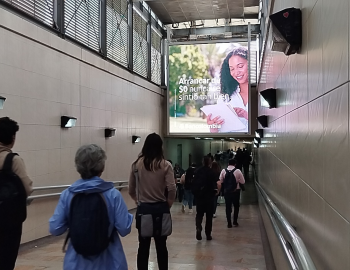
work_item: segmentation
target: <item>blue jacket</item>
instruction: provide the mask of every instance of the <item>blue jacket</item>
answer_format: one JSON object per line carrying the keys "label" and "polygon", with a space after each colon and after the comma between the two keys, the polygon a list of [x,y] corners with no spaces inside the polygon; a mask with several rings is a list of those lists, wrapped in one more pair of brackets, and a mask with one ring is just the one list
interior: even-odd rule
{"label": "blue jacket", "polygon": [[94,256],[87,259],[76,253],[70,242],[65,256],[63,270],[128,270],[127,263],[119,235],[123,237],[130,233],[133,219],[133,215],[129,214],[125,203],[119,191],[114,188],[113,183],[105,181],[98,177],[93,177],[92,179],[86,180],[81,179],[77,181],[70,187],[62,192],[53,216],[49,220],[50,233],[57,236],[62,234],[69,228],[68,220],[71,200],[75,192],[76,193],[82,192],[93,193],[98,192],[103,194],[106,200],[109,218],[111,224],[109,229],[111,234],[114,226],[117,230],[114,234],[114,240],[105,251],[97,256]]}

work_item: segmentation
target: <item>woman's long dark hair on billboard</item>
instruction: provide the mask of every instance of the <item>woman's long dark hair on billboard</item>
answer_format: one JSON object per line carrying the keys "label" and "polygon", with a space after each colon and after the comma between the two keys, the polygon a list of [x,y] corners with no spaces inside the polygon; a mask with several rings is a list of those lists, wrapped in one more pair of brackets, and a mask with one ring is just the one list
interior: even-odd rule
{"label": "woman's long dark hair on billboard", "polygon": [[248,51],[243,47],[237,47],[227,55],[223,62],[221,69],[220,75],[221,87],[221,94],[227,95],[225,94],[228,94],[230,98],[232,94],[236,91],[239,84],[232,76],[230,72],[229,64],[229,60],[233,55],[237,55],[247,60],[248,60]]}

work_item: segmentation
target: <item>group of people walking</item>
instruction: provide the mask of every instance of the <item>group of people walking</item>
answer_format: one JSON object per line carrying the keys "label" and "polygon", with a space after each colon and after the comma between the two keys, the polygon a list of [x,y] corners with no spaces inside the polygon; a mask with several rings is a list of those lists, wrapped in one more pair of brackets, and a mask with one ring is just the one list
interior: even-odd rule
{"label": "group of people walking", "polygon": [[[240,204],[240,198],[241,190],[244,189],[245,180],[241,170],[236,168],[236,160],[231,158],[228,162],[228,168],[221,170],[219,164],[215,161],[213,162],[210,156],[205,156],[203,159],[203,166],[196,169],[193,163],[181,177],[181,182],[184,186],[185,194],[182,206],[182,212],[185,212],[188,203],[189,213],[192,213],[193,200],[195,200],[196,206],[196,240],[202,240],[202,225],[204,214],[206,217],[205,228],[205,232],[207,240],[212,240],[212,220],[215,216],[217,206],[218,196],[221,190],[224,195],[226,207],[227,228],[238,227],[238,216]],[[234,208],[233,220],[232,217],[232,205]]]}
{"label": "group of people walking", "polygon": [[[64,246],[65,254],[63,270],[96,270],[110,269],[128,270],[127,262],[120,238],[130,234],[134,216],[129,212],[120,192],[114,188],[113,183],[104,181],[101,176],[105,168],[105,162],[107,158],[105,151],[99,145],[91,144],[82,146],[77,151],[75,157],[75,167],[81,178],[76,181],[67,189],[63,191],[53,215],[49,221],[49,230],[51,234],[58,236],[68,231]],[[163,141],[158,134],[152,133],[147,136],[141,152],[131,166],[129,181],[129,194],[137,205],[136,220],[139,244],[137,256],[137,270],[147,270],[151,239],[155,240],[159,270],[168,270],[168,252],[166,242],[172,230],[170,211],[176,197],[176,187],[172,165],[164,159],[163,150]],[[25,171],[23,160],[18,156],[12,153],[11,149],[14,145],[17,132],[19,128],[16,122],[8,118],[0,118],[0,161],[4,161],[4,165],[0,164],[2,190],[8,188],[7,192],[0,194],[0,214],[12,212],[11,218],[1,219],[0,228],[0,265],[2,270],[13,270],[17,256],[22,232],[22,224],[26,217],[25,209],[26,199],[32,190],[32,182]],[[207,155],[203,160],[203,166],[199,168],[192,166],[186,171],[184,182],[185,192],[185,202],[192,209],[193,196],[196,201],[196,238],[201,241],[202,223],[204,215],[206,215],[205,231],[207,240],[211,240],[212,220],[214,209],[214,200],[221,188],[225,186],[226,211],[228,227],[237,226],[240,190],[241,186],[245,182],[241,171],[235,168],[235,160],[230,160],[228,168],[220,172]],[[233,223],[231,221],[232,203],[235,207]],[[10,186],[11,181],[18,184]]]}

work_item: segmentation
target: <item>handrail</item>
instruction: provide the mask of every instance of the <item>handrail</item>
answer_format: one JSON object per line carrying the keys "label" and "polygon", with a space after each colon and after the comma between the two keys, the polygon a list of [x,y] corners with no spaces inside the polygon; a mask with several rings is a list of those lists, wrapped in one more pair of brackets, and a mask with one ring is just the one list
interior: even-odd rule
{"label": "handrail", "polygon": [[[72,185],[60,185],[56,186],[51,186],[35,187],[34,186],[33,191],[45,190],[54,189],[67,188],[71,186]],[[120,184],[128,182],[129,181],[115,181],[111,183],[115,184]]]}
{"label": "handrail", "polygon": [[[39,199],[53,197],[59,196],[62,194],[60,193],[48,193],[50,194],[35,195],[29,196],[26,200],[30,202],[35,199]],[[40,187],[36,189],[32,189],[35,191],[36,190],[43,190],[52,189],[69,187],[71,185],[62,185],[60,186],[54,186]],[[118,186],[115,186],[116,189],[128,188],[130,186],[128,185],[122,185]],[[114,184],[123,183],[129,182],[127,181],[116,181],[112,183]]]}
{"label": "handrail", "polygon": [[[263,202],[273,226],[273,227],[284,250],[291,266],[293,270],[317,270],[306,248],[302,239],[297,234],[294,229],[272,201],[261,186],[256,180],[255,182],[257,187],[260,193],[263,198]],[[284,237],[276,221],[277,219],[291,240],[291,243],[287,242]]]}

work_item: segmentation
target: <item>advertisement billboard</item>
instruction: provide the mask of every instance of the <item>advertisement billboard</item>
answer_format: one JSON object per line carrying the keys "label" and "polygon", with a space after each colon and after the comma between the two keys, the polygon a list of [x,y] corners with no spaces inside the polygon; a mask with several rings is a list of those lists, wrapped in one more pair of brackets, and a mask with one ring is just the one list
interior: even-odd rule
{"label": "advertisement billboard", "polygon": [[249,101],[250,103],[249,52],[247,47],[237,43],[213,43],[207,44],[173,45],[169,46],[169,70],[168,121],[169,135],[173,134],[180,135],[206,135],[210,134],[215,135],[249,134],[250,124],[249,118],[250,114]]}

